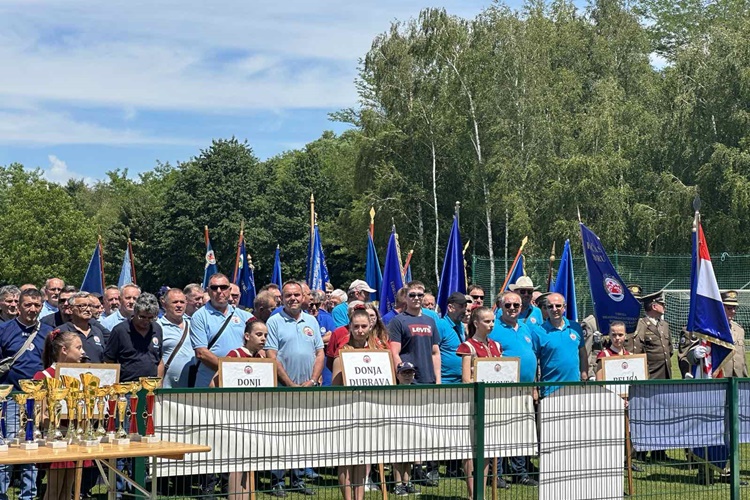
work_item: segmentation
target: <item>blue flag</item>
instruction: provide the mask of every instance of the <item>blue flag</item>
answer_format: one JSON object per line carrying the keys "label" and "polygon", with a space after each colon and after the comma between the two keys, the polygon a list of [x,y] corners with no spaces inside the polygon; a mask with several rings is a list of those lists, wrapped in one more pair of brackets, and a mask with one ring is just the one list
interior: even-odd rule
{"label": "blue flag", "polygon": [[381,316],[392,310],[395,306],[395,298],[397,293],[403,286],[402,271],[398,256],[395,227],[394,225],[389,241],[386,254],[382,283],[381,282],[379,309]]}
{"label": "blue flag", "polygon": [[511,271],[510,277],[506,286],[505,291],[510,291],[509,286],[512,284],[516,284],[517,280],[522,276],[526,276],[525,269],[525,258],[522,253],[519,258],[516,262],[514,267]]}
{"label": "blue flag", "polygon": [[281,289],[283,285],[281,270],[280,253],[280,249],[277,244],[277,248],[275,252],[274,265],[272,273],[271,282],[277,285]]}
{"label": "blue flag", "polygon": [[621,321],[625,323],[627,332],[634,332],[637,323],[640,316],[641,304],[624,284],[609,259],[598,237],[582,223],[580,223],[583,250],[597,325],[602,333],[608,334],[610,322]]}
{"label": "blue flag", "polygon": [[572,255],[570,245],[570,241],[566,239],[560,265],[554,284],[550,291],[561,294],[565,298],[566,304],[566,316],[568,320],[577,322],[578,319]]}
{"label": "blue flag", "polygon": [[128,284],[133,283],[132,270],[132,265],[130,257],[130,253],[127,247],[124,252],[120,275],[118,281],[118,287]]}
{"label": "blue flag", "polygon": [[208,229],[206,226],[205,233],[206,250],[205,259],[204,277],[203,281],[202,286],[205,290],[208,286],[208,282],[211,276],[217,273],[218,269],[215,256],[209,237],[208,233]]}
{"label": "blue flag", "polygon": [[377,301],[381,289],[382,279],[382,272],[380,266],[378,257],[372,237],[369,230],[367,234],[368,245],[367,250],[366,267],[365,280],[372,289],[376,290],[376,292],[370,294],[370,301]]}
{"label": "blue flag", "polygon": [[696,214],[696,219],[693,234],[693,244],[690,294],[691,298],[687,326],[688,331],[702,334],[705,339],[701,341],[703,346],[708,348],[710,355],[703,359],[700,365],[693,366],[692,373],[695,378],[713,378],[714,374],[728,358],[732,353],[734,343],[729,323],[726,316],[702,227]]}
{"label": "blue flag", "polygon": [[308,249],[307,270],[307,283],[311,290],[320,290],[325,291],[325,285],[330,281],[320,236],[318,224],[315,224]]}
{"label": "blue flag", "polygon": [[454,216],[452,228],[449,237],[441,274],[438,289],[436,301],[443,316],[447,310],[447,302],[449,295],[455,292],[466,293],[466,277],[463,262],[463,249],[458,222],[458,218]]}
{"label": "blue flag", "polygon": [[239,249],[238,267],[236,275],[236,280],[235,284],[239,285],[241,295],[239,305],[249,309],[253,307],[256,294],[253,269],[252,265],[247,256],[244,237],[241,238]]}
{"label": "blue flag", "polygon": [[404,282],[405,284],[410,282],[413,281],[411,264],[409,264],[406,269],[406,270],[404,274]]}
{"label": "blue flag", "polygon": [[80,289],[81,291],[85,291],[91,293],[95,293],[104,294],[104,280],[102,256],[101,241],[98,241],[92,256]]}

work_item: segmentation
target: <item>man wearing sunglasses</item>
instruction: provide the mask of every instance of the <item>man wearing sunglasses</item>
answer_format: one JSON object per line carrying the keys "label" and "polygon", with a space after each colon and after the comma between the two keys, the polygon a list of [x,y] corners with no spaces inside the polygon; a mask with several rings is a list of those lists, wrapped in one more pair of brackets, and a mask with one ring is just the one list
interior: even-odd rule
{"label": "man wearing sunglasses", "polygon": [[[520,382],[535,382],[537,367],[537,360],[532,341],[532,334],[529,326],[519,320],[522,304],[521,296],[514,292],[506,292],[501,296],[500,305],[502,312],[488,339],[499,342],[503,348],[503,356],[520,358]],[[528,486],[537,486],[538,482],[530,477],[526,465],[526,457],[509,457],[509,466],[514,482]]]}
{"label": "man wearing sunglasses", "polygon": [[[230,295],[230,284],[228,278],[223,273],[216,273],[210,277],[207,289],[210,298],[209,302],[193,314],[190,324],[190,339],[199,364],[194,387],[208,387],[218,368],[218,358],[226,356],[230,350],[234,349],[244,344],[244,332],[246,320],[252,317],[249,313],[237,309],[229,303]],[[209,350],[208,343],[212,344]]]}
{"label": "man wearing sunglasses", "polygon": [[[564,297],[558,293],[552,293],[547,297],[546,306],[550,318],[538,328],[532,328],[532,343],[539,362],[541,381],[546,382],[561,382],[587,380],[588,376],[588,357],[581,327],[578,323],[569,321],[564,315],[566,305]],[[560,388],[553,386],[546,386],[541,388],[541,396],[545,397]]]}
{"label": "man wearing sunglasses", "polygon": [[[522,303],[522,308],[519,316],[519,320],[531,326],[540,326],[544,321],[540,309],[532,304],[532,300],[533,292],[539,287],[535,287],[530,277],[526,276],[522,276],[513,284],[509,285],[509,290],[515,292],[521,297]],[[500,317],[502,313],[496,313],[496,317]]]}
{"label": "man wearing sunglasses", "polygon": [[480,285],[474,284],[469,286],[467,293],[472,299],[473,305],[475,307],[480,307],[484,306],[485,293],[483,289]]}

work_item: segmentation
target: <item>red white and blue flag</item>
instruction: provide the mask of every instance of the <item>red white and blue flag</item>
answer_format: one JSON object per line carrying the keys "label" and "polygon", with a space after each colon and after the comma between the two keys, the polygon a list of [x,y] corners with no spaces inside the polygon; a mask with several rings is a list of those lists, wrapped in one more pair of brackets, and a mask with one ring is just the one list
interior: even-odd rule
{"label": "red white and blue flag", "polygon": [[708,354],[702,361],[700,365],[693,367],[693,377],[698,378],[721,378],[721,367],[732,353],[733,343],[730,326],[726,316],[714,272],[698,212],[696,214],[693,229],[693,244],[691,278],[691,296],[687,330],[699,336],[702,345],[708,349]]}

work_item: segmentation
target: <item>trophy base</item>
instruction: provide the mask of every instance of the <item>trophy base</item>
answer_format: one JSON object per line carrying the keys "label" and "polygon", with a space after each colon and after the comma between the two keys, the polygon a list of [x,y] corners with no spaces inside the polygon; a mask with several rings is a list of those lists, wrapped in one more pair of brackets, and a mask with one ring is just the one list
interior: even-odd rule
{"label": "trophy base", "polygon": [[128,436],[131,441],[138,442],[142,440],[142,438],[144,437],[137,433],[130,433],[129,436]]}
{"label": "trophy base", "polygon": [[108,433],[102,437],[100,442],[103,443],[112,443],[112,439],[113,441],[115,438],[115,433]]}
{"label": "trophy base", "polygon": [[0,453],[3,452],[7,452],[9,450],[9,446],[7,444],[4,444],[0,445]]}
{"label": "trophy base", "polygon": [[78,444],[80,445],[78,446],[89,447],[94,447],[99,445],[99,441],[95,439],[93,440],[81,440]]}
{"label": "trophy base", "polygon": [[126,438],[114,438],[109,442],[112,444],[117,446],[130,445],[130,439]]}
{"label": "trophy base", "polygon": [[46,442],[45,446],[54,449],[63,449],[67,448],[68,444],[66,441],[50,441]]}
{"label": "trophy base", "polygon": [[38,442],[33,441],[31,442],[23,442],[19,444],[20,449],[25,450],[38,450],[39,446]]}
{"label": "trophy base", "polygon": [[160,443],[160,438],[157,436],[141,436],[139,440],[141,443],[150,444]]}
{"label": "trophy base", "polygon": [[12,447],[17,447],[19,446],[21,442],[20,438],[14,438],[7,440],[9,441],[8,444]]}

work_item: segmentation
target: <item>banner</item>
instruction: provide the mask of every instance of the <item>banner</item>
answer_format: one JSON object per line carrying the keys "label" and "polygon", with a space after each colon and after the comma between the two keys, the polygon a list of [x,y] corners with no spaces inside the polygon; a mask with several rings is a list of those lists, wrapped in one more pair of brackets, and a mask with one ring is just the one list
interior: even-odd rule
{"label": "banner", "polygon": [[563,295],[567,304],[565,314],[566,318],[571,321],[578,322],[578,317],[572,255],[570,245],[570,241],[566,239],[557,276],[552,286],[551,291]]}
{"label": "banner", "polygon": [[402,271],[397,248],[395,226],[393,226],[386,253],[385,264],[381,289],[379,292],[380,299],[379,304],[379,311],[381,316],[392,310],[395,306],[395,296],[399,289],[403,287],[403,282]]}
{"label": "banner", "polygon": [[240,244],[238,250],[237,269],[235,275],[235,283],[239,286],[241,295],[239,305],[250,309],[254,307],[254,302],[256,294],[256,289],[254,279],[254,273],[252,264],[249,260],[246,250],[244,235],[241,235]]}
{"label": "banner", "polygon": [[598,237],[582,223],[580,223],[582,241],[594,312],[600,332],[607,334],[609,330],[609,324],[614,321],[621,321],[625,323],[627,332],[634,332],[641,313],[641,304],[632,294],[625,285],[609,259]]}
{"label": "banner", "polygon": [[458,217],[454,215],[452,228],[449,236],[448,243],[443,263],[436,300],[441,315],[446,314],[448,297],[455,292],[466,293],[466,278],[463,261],[463,249],[458,222]]}
{"label": "banner", "polygon": [[104,281],[103,262],[101,240],[98,240],[82,283],[80,290],[92,293],[100,293],[103,297],[105,285]]}
{"label": "banner", "polygon": [[311,290],[317,290],[326,291],[325,284],[330,282],[329,276],[320,237],[319,228],[315,223],[308,250],[307,269],[306,279],[307,283]]}
{"label": "banner", "polygon": [[274,258],[274,264],[272,273],[271,282],[277,285],[281,289],[283,285],[281,270],[280,253],[280,247],[277,245]]}

